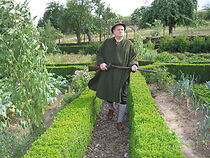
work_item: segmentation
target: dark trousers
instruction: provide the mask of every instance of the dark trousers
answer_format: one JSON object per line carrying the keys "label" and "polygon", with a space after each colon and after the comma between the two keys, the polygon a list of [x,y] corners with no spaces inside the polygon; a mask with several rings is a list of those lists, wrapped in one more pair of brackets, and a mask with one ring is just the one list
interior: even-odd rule
{"label": "dark trousers", "polygon": [[[130,80],[130,76],[125,82],[123,85],[122,89],[121,90],[121,100],[120,104],[127,104],[128,102],[128,88]],[[109,101],[108,101],[106,102],[113,103]]]}

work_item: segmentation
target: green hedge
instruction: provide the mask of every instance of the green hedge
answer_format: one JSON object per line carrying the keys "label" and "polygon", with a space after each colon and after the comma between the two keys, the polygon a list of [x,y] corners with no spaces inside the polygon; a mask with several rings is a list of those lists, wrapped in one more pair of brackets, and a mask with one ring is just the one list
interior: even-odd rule
{"label": "green hedge", "polygon": [[210,80],[210,64],[198,64],[180,63],[154,63],[153,65],[149,65],[140,67],[140,68],[145,69],[154,69],[154,71],[156,67],[163,67],[163,66],[167,67],[169,72],[174,75],[175,75],[177,79],[180,79],[181,73],[181,72],[185,74],[191,75],[195,75],[193,76],[197,77],[197,82],[201,83]]}
{"label": "green hedge", "polygon": [[165,64],[163,63],[159,65],[164,66],[166,66],[167,67],[169,72],[177,76],[177,79],[179,79],[181,74],[181,72],[185,74],[192,75],[194,75],[197,79],[197,81],[201,83],[202,82],[209,81],[210,79],[210,64],[189,64],[185,63],[187,64],[179,63],[169,63]]}
{"label": "green hedge", "polygon": [[180,149],[180,143],[175,133],[170,131],[165,122],[163,118],[159,115],[156,104],[155,104],[153,99],[147,86],[146,82],[144,78],[141,74],[137,73],[131,73],[130,93],[129,97],[130,111],[129,115],[130,119],[130,129],[131,129],[129,146],[130,150],[130,158],[145,158],[149,157],[166,158],[184,158],[184,157]]}
{"label": "green hedge", "polygon": [[139,61],[138,62],[139,66],[149,65],[155,63],[157,61],[149,60],[141,60]]}
{"label": "green hedge", "polygon": [[63,53],[68,53],[68,54],[72,53],[77,54],[77,53],[90,54],[96,54],[96,53],[101,45],[101,43],[99,42],[91,42],[91,43],[83,45],[70,45],[58,46],[59,48],[62,52]]}
{"label": "green hedge", "polygon": [[87,45],[75,45],[71,46],[58,46],[62,53],[67,53],[68,54],[72,53],[76,54],[83,51],[84,53],[84,50],[89,46]]}
{"label": "green hedge", "polygon": [[89,65],[93,65],[96,63],[94,62],[84,62],[80,63],[49,63],[45,66],[79,66],[84,65],[85,66]]}
{"label": "green hedge", "polygon": [[96,118],[100,111],[102,103],[102,100],[95,97],[95,92],[90,90],[86,89],[79,97],[72,102],[65,108],[57,114],[53,123],[50,128],[48,128],[46,132],[38,138],[38,140],[33,143],[30,149],[24,157],[25,158],[62,158],[66,157],[77,158],[81,158],[87,150],[89,144],[91,139],[93,128]]}
{"label": "green hedge", "polygon": [[85,66],[78,66],[74,65],[72,66],[47,66],[47,69],[49,73],[54,73],[54,74],[68,78],[70,78],[70,76],[72,76],[76,70],[82,70],[87,69],[87,66],[83,65]]}
{"label": "green hedge", "polygon": [[160,39],[159,47],[159,51],[179,52],[184,52],[201,53],[209,53],[210,51],[210,46],[209,48],[210,43],[210,39],[209,37],[206,41],[205,38],[207,37],[201,37],[197,36],[192,39],[192,37],[189,42],[189,37],[181,35],[175,37],[169,36],[167,35]]}

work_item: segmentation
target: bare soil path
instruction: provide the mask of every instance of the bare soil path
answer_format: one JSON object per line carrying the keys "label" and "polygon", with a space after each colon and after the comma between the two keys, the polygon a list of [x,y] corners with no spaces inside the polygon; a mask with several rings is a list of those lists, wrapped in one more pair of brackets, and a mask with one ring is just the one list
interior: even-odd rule
{"label": "bare soil path", "polygon": [[102,111],[98,117],[95,126],[94,133],[93,131],[92,141],[88,148],[88,152],[86,154],[83,158],[128,158],[128,143],[129,137],[128,118],[126,114],[124,122],[125,127],[125,131],[118,131],[116,128],[116,123],[118,110],[115,110],[115,116],[113,120],[108,120],[107,117],[108,109],[108,105],[105,103],[103,103]]}
{"label": "bare soil path", "polygon": [[204,146],[197,140],[198,128],[198,124],[201,118],[199,114],[186,105],[184,102],[176,101],[168,94],[166,92],[160,91],[156,94],[155,101],[158,107],[159,112],[166,120],[167,125],[169,126],[171,130],[176,132],[180,139],[180,140],[183,144],[181,147],[182,151],[186,158],[209,158],[210,156],[210,152],[209,143],[208,146]]}

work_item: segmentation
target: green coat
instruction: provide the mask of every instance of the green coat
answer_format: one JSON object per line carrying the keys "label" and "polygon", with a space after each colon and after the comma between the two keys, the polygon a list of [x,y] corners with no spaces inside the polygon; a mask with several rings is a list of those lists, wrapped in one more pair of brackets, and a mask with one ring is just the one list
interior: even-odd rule
{"label": "green coat", "polygon": [[[95,91],[96,91],[97,98],[98,97],[104,100],[106,100],[119,103],[120,101],[121,103],[121,91],[123,84],[128,79],[130,74],[130,70],[122,70],[114,68],[103,71],[101,70],[96,73],[95,77],[90,80],[88,84],[89,88]],[[96,61],[97,59],[97,65],[99,65],[102,63],[117,65],[124,66],[131,66],[135,64],[137,65],[138,64],[136,60],[136,54],[135,54],[132,42],[130,40],[124,39],[120,42],[117,45],[114,36],[113,38],[105,40],[101,47],[100,48],[97,54]]]}

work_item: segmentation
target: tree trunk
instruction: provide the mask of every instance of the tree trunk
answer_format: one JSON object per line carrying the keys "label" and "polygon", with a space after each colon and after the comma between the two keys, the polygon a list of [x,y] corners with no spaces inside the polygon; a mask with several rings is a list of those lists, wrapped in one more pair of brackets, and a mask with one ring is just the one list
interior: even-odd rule
{"label": "tree trunk", "polygon": [[81,42],[81,32],[78,30],[76,30],[77,42],[79,45]]}
{"label": "tree trunk", "polygon": [[163,36],[165,36],[165,27],[163,27]]}
{"label": "tree trunk", "polygon": [[169,34],[170,36],[173,32],[173,26],[171,25],[169,25]]}
{"label": "tree trunk", "polygon": [[93,41],[91,32],[89,30],[86,32],[88,39],[88,41],[91,42]]}
{"label": "tree trunk", "polygon": [[102,42],[102,34],[100,32],[99,37],[100,42]]}

